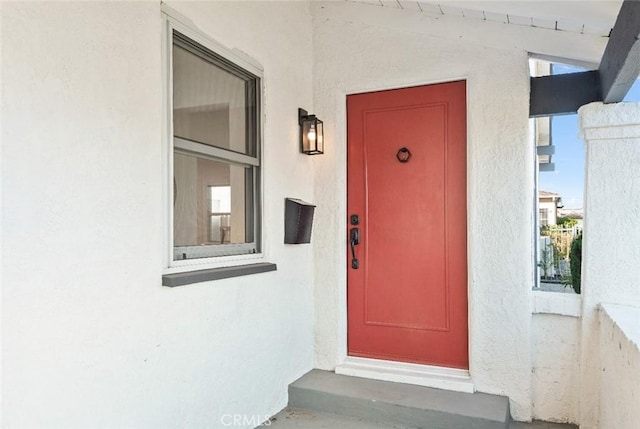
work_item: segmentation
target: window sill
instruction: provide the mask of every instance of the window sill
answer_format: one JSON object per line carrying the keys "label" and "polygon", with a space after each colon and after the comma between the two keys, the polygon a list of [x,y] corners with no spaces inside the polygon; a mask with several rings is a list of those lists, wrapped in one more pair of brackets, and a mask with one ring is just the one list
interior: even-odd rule
{"label": "window sill", "polygon": [[218,280],[229,278],[268,272],[277,270],[277,265],[272,263],[257,263],[252,264],[217,268],[169,274],[162,275],[162,285],[168,287],[173,287],[182,286],[190,284]]}
{"label": "window sill", "polygon": [[581,312],[582,300],[581,295],[542,291],[533,291],[533,295],[531,303],[532,307],[531,310],[532,314],[552,314],[580,318],[582,311]]}

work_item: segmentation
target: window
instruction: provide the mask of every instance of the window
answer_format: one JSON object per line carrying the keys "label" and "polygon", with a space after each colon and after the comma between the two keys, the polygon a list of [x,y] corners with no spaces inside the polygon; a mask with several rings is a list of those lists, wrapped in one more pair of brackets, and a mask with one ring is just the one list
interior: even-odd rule
{"label": "window", "polygon": [[544,208],[546,209],[540,209],[539,212],[539,217],[540,225],[548,225],[548,209]]}
{"label": "window", "polygon": [[[538,211],[535,246],[537,247],[537,275],[535,288],[543,291],[567,293],[571,294],[580,287],[568,286],[578,282],[571,275],[571,249],[573,241],[578,239],[581,229],[583,208],[584,168],[584,146],[578,135],[578,118],[576,114],[557,115],[535,119],[536,169],[536,204]],[[531,59],[531,75],[536,76],[545,76],[580,72],[597,68],[597,64],[574,63],[574,65],[548,59]],[[569,219],[569,214],[581,220]]]}
{"label": "window", "polygon": [[239,255],[252,255],[260,252],[260,76],[255,71],[250,71],[231,60],[228,52],[219,53],[170,26],[171,47],[170,54],[172,67],[169,71],[171,102],[168,112],[172,131],[170,146],[172,154],[169,164],[173,183],[172,192],[171,217],[173,221],[171,266],[176,266],[176,261],[201,260]]}
{"label": "window", "polygon": [[230,226],[231,204],[231,186],[209,186],[210,193],[209,230],[209,239],[211,243],[221,244],[230,243]]}

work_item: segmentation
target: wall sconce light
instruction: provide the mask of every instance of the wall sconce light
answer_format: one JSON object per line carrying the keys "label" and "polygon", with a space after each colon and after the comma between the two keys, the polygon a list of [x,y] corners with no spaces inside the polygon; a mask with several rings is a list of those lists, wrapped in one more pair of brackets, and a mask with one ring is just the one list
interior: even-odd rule
{"label": "wall sconce light", "polygon": [[323,131],[323,122],[314,115],[309,115],[306,110],[299,108],[298,112],[300,131],[300,136],[301,152],[310,155],[323,154],[324,150]]}

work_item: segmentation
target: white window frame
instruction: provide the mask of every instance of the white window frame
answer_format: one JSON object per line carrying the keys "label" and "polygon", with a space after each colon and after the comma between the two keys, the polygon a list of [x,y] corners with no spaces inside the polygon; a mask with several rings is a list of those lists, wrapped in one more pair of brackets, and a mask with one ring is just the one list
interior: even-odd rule
{"label": "white window frame", "polygon": [[[163,30],[162,43],[163,120],[164,120],[162,144],[163,164],[163,228],[164,232],[163,249],[163,274],[168,274],[215,268],[253,264],[265,261],[267,253],[263,221],[264,194],[263,178],[265,173],[263,152],[264,132],[264,72],[261,66],[249,58],[220,44],[198,29],[179,13],[162,3]],[[237,157],[236,162],[255,166],[259,164],[259,177],[255,179],[255,200],[254,214],[256,225],[254,232],[254,239],[258,244],[258,253],[208,257],[195,259],[174,260],[174,230],[173,207],[174,194],[173,179],[173,163],[174,147],[188,151],[191,145],[198,145],[196,152],[201,153],[205,150],[209,156],[216,157],[221,149],[173,137],[173,83],[172,79],[173,39],[174,30],[180,33],[240,67],[257,77],[256,91],[258,107],[258,142],[256,150],[256,158],[238,153],[232,155]],[[229,158],[229,152],[225,150],[225,158]],[[228,250],[231,245],[224,245]]]}
{"label": "white window frame", "polygon": [[547,208],[540,208],[538,209],[539,217],[539,226],[548,226],[549,224],[549,209]]}

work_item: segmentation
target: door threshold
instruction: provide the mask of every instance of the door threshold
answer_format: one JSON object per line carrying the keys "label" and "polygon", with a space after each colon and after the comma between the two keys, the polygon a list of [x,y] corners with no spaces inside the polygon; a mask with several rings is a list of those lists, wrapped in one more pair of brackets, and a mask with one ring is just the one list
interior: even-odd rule
{"label": "door threshold", "polygon": [[409,363],[348,356],[343,363],[337,366],[335,370],[336,374],[394,382],[409,384],[460,392],[474,393],[474,386],[468,370]]}

